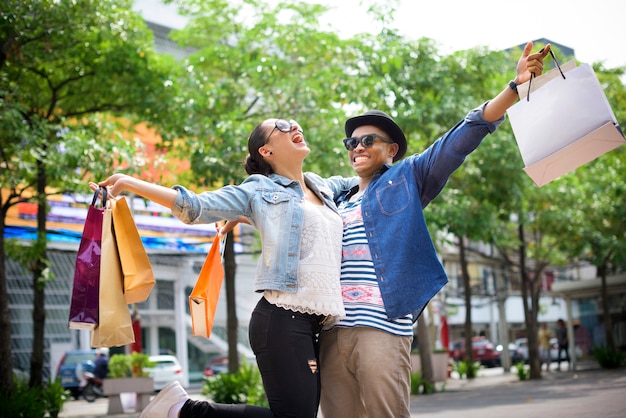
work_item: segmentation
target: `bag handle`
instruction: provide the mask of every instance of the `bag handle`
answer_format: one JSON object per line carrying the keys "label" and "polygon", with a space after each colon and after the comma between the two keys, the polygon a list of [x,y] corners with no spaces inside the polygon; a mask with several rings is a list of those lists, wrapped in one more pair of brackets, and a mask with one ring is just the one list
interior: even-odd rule
{"label": "bag handle", "polygon": [[[554,63],[559,70],[560,73],[564,80],[566,78],[554,54],[552,50],[550,48],[549,52],[554,62]],[[532,81],[535,76],[532,72],[531,75],[529,82],[527,94],[527,101],[529,101],[530,95],[530,90]],[[539,52],[539,54],[543,52],[545,48],[542,48]]]}
{"label": "bag handle", "polygon": [[227,238],[227,234],[225,234],[220,240],[220,253],[221,261],[223,264],[224,260],[224,255],[225,245]]}
{"label": "bag handle", "polygon": [[91,206],[95,207],[96,203],[101,191],[102,191],[102,197],[101,206],[104,207],[107,201],[107,191],[106,187],[100,187],[95,191],[94,196],[92,200]]}

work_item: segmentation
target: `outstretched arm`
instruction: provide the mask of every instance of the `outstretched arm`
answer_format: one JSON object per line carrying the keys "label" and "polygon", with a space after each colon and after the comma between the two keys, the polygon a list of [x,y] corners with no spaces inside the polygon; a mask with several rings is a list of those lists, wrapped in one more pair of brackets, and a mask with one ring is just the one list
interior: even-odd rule
{"label": "outstretched arm", "polygon": [[117,196],[125,191],[133,193],[170,209],[173,207],[177,195],[177,191],[173,189],[144,181],[124,174],[115,174],[97,184],[92,182],[89,183],[91,189],[95,191],[100,187],[107,187],[111,196]]}
{"label": "outstretched arm", "polygon": [[[517,74],[514,81],[516,85],[522,84],[530,80],[532,73],[536,77],[542,74],[543,68],[543,60],[550,50],[550,44],[540,51],[534,54],[530,54],[533,46],[533,42],[528,42],[525,47],[517,64]],[[483,118],[489,122],[494,122],[501,118],[512,105],[517,101],[518,97],[517,93],[511,88],[507,86],[504,90],[489,102],[484,109],[483,114]]]}

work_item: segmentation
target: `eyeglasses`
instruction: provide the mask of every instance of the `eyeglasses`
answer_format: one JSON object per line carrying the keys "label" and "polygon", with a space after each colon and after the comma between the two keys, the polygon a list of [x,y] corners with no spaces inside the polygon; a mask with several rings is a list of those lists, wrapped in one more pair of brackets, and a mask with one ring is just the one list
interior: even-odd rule
{"label": "eyeglasses", "polygon": [[365,148],[371,147],[374,143],[376,138],[388,143],[393,143],[394,141],[377,134],[366,134],[359,138],[353,137],[343,139],[343,143],[347,150],[351,151],[355,149],[360,144]]}
{"label": "eyeglasses", "polygon": [[298,126],[298,132],[302,133],[303,132],[298,123],[294,120],[289,121],[282,119],[277,119],[275,122],[275,126],[270,132],[265,139],[264,142],[266,144],[273,133],[277,129],[283,133],[287,133],[292,130],[294,126]]}

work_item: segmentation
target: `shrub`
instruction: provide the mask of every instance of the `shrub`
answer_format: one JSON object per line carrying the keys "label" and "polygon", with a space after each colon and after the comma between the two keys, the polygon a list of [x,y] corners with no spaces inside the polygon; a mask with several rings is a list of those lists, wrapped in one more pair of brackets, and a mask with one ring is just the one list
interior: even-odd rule
{"label": "shrub", "polygon": [[516,368],[516,373],[519,379],[519,380],[524,381],[522,380],[527,380],[529,376],[529,371],[524,363],[525,362],[518,362],[514,364],[515,370]]}
{"label": "shrub", "polygon": [[153,366],[153,364],[149,359],[149,354],[134,352],[131,354],[116,354],[111,357],[108,363],[108,377],[111,378],[136,377],[147,377],[147,372],[143,369]]}
{"label": "shrub", "polygon": [[471,366],[472,370],[472,376],[476,376],[478,371],[480,368],[480,362],[477,361],[473,362],[468,366],[464,360],[462,360],[454,363],[453,370],[457,372],[461,378],[468,375],[469,369]]}
{"label": "shrub", "polygon": [[612,350],[605,346],[601,346],[593,349],[592,354],[601,367],[608,369],[618,368],[624,363],[625,357],[623,352],[616,350]]}
{"label": "shrub", "polygon": [[56,418],[62,409],[64,402],[70,395],[61,385],[60,379],[56,379],[40,386],[30,388],[26,380],[16,378],[14,381],[14,393],[10,396],[4,393],[0,393],[0,417],[45,417]]}
{"label": "shrub", "polygon": [[416,371],[411,373],[410,378],[411,395],[415,395],[419,394],[420,388],[421,387],[423,383],[423,379],[420,372]]}
{"label": "shrub", "polygon": [[240,367],[236,373],[221,373],[215,376],[208,378],[202,389],[202,393],[210,397],[214,402],[232,404],[248,404],[269,407],[262,383],[260,372],[256,366],[248,363],[244,357]]}
{"label": "shrub", "polygon": [[411,395],[417,395],[421,393],[426,394],[431,394],[436,392],[436,388],[434,383],[430,382],[423,378],[419,371],[414,371],[416,372],[411,372],[410,379]]}

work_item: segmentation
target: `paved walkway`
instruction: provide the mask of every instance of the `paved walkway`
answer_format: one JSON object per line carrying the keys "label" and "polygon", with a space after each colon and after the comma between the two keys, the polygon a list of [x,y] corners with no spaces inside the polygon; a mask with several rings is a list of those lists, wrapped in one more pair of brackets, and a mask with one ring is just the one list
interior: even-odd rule
{"label": "paved walkway", "polygon": [[[567,371],[559,372],[555,371],[543,372],[543,380],[519,381],[515,373],[504,373],[502,368],[481,369],[477,378],[471,380],[459,379],[453,376],[444,383],[437,383],[438,392],[434,394],[413,396],[411,403],[411,417],[460,418],[524,418],[528,417],[565,416],[569,418],[626,418],[626,366],[612,371],[599,368],[594,362],[580,363],[577,372]],[[71,400],[66,403],[60,418],[98,418],[106,416],[108,400],[99,398],[96,402],[90,404],[83,400]],[[200,399],[199,387],[193,387],[189,391],[193,399]],[[139,413],[128,413],[112,416],[120,418],[137,418]]]}

